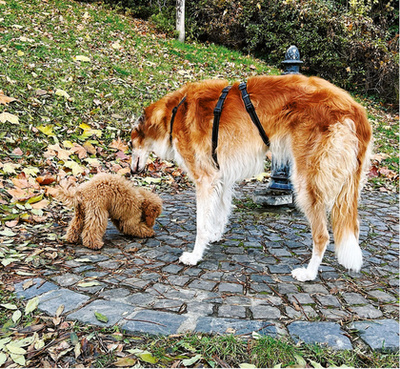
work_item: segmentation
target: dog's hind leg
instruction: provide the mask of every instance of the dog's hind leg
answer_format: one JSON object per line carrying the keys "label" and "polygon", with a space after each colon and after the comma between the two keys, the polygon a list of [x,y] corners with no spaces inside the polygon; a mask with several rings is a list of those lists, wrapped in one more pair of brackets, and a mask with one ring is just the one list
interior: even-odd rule
{"label": "dog's hind leg", "polygon": [[79,203],[78,203],[75,208],[74,216],[73,217],[69,224],[66,234],[65,238],[67,242],[72,243],[77,243],[81,234],[84,224],[84,211],[81,204]]}
{"label": "dog's hind leg", "polygon": [[314,280],[318,273],[318,269],[321,263],[327,246],[329,242],[329,234],[327,228],[327,219],[326,210],[324,204],[312,204],[310,202],[309,206],[303,209],[310,223],[313,241],[313,249],[312,256],[307,268],[298,268],[292,271],[293,278],[302,281]]}
{"label": "dog's hind leg", "polygon": [[179,260],[184,264],[191,265],[196,265],[201,259],[209,243],[219,240],[223,234],[230,210],[230,205],[232,190],[227,186],[223,186],[219,183],[214,185],[210,180],[204,178],[198,182],[196,187],[197,213],[197,231],[195,245],[192,252],[184,252]]}
{"label": "dog's hind leg", "polygon": [[108,218],[108,212],[98,209],[87,209],[85,215],[85,222],[84,227],[82,233],[82,244],[90,249],[97,250],[102,248],[104,244],[102,240],[106,230]]}

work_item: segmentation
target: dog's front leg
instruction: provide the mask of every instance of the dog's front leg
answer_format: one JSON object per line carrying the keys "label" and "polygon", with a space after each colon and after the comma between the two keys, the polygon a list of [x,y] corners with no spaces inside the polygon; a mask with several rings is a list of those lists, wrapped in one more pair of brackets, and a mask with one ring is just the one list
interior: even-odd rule
{"label": "dog's front leg", "polygon": [[184,252],[180,258],[180,262],[187,265],[196,265],[202,258],[205,251],[210,241],[211,242],[219,240],[222,235],[228,215],[223,213],[229,213],[229,207],[222,206],[223,200],[223,192],[215,186],[211,185],[210,182],[204,181],[202,183],[197,185],[196,197],[197,201],[197,216],[196,220],[197,224],[197,231],[195,245],[192,252]]}

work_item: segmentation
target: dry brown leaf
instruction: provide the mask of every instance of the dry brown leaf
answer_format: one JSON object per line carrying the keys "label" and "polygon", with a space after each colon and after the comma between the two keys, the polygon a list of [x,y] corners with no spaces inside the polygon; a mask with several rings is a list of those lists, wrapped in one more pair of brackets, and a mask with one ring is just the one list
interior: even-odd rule
{"label": "dry brown leaf", "polygon": [[32,204],[31,205],[33,209],[42,209],[47,207],[49,203],[49,201],[45,199],[44,199],[40,201]]}
{"label": "dry brown leaf", "polygon": [[19,148],[15,148],[12,153],[15,155],[17,155],[22,156],[23,154],[22,150],[18,147]]}
{"label": "dry brown leaf", "polygon": [[114,139],[111,144],[110,147],[110,148],[114,148],[118,150],[123,152],[127,152],[128,150],[128,145],[118,137],[118,139],[116,140]]}
{"label": "dry brown leaf", "polygon": [[18,226],[19,220],[20,219],[16,219],[14,220],[5,222],[5,225],[10,228],[12,228],[16,226],[17,224]]}
{"label": "dry brown leaf", "polygon": [[17,101],[17,99],[10,97],[9,97],[5,95],[4,94],[2,90],[0,90],[0,104],[6,105],[14,101]]}
{"label": "dry brown leaf", "polygon": [[96,149],[91,143],[86,141],[83,145],[83,146],[89,154],[94,155],[96,154]]}
{"label": "dry brown leaf", "polygon": [[48,185],[56,181],[56,180],[55,176],[49,175],[43,175],[45,176],[40,176],[36,177],[36,181],[41,185]]}
{"label": "dry brown leaf", "polygon": [[21,189],[22,188],[18,188],[14,189],[10,189],[6,191],[14,198],[11,200],[25,201],[29,199],[34,196],[35,196],[35,190],[31,188]]}
{"label": "dry brown leaf", "polygon": [[83,159],[87,157],[87,152],[85,148],[78,144],[74,143],[74,147],[72,149],[71,147],[71,152],[72,152],[78,155],[79,159]]}

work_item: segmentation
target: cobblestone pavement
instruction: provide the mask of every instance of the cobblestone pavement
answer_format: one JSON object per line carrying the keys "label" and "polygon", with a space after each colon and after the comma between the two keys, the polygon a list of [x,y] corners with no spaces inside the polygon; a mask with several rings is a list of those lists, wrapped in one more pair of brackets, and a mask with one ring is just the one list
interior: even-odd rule
{"label": "cobblestone pavement", "polygon": [[[311,253],[311,237],[309,227],[303,215],[293,208],[256,208],[250,197],[259,184],[248,183],[238,186],[238,199],[223,240],[211,245],[201,263],[193,267],[179,264],[178,259],[183,250],[191,250],[195,239],[195,193],[191,190],[175,195],[163,193],[164,211],[156,226],[156,237],[147,240],[127,238],[119,234],[111,223],[107,230],[105,247],[99,253],[79,246],[75,248],[67,246],[71,257],[58,272],[46,271],[43,278],[37,278],[33,286],[24,291],[22,281],[16,285],[17,296],[28,298],[39,296],[41,310],[53,315],[62,303],[68,319],[104,326],[117,324],[130,333],[171,334],[190,331],[239,334],[245,335],[255,331],[273,336],[288,335],[295,341],[320,342],[336,349],[350,349],[358,345],[397,350],[399,346],[399,278],[399,242],[398,195],[375,192],[363,193],[360,206],[361,228],[360,240],[364,256],[364,265],[360,274],[350,274],[339,265],[334,257],[332,242],[328,248],[318,278],[312,282],[298,282],[290,276],[291,270],[307,263]],[[94,311],[107,316],[108,322],[103,324],[95,318]]]}

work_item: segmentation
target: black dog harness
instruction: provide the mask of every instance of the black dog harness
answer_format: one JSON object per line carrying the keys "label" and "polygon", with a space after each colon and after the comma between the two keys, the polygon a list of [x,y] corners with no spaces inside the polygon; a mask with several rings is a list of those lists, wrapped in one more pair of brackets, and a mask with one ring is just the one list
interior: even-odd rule
{"label": "black dog harness", "polygon": [[[216,106],[214,110],[214,116],[212,132],[212,157],[215,163],[217,168],[219,169],[219,165],[216,151],[218,144],[219,124],[222,111],[225,100],[232,86],[228,86],[223,89],[219,98]],[[270,142],[265,132],[257,115],[246,88],[246,82],[239,83],[239,88],[246,110],[255,126],[256,126],[263,141],[266,146],[270,146]],[[170,123],[170,136],[169,138],[171,146],[172,144],[172,134],[174,121],[178,108],[183,104],[186,99],[186,95],[179,103],[178,105],[173,108]]]}
{"label": "black dog harness", "polygon": [[[212,157],[215,163],[217,168],[219,169],[219,164],[217,158],[216,150],[218,145],[218,139],[219,123],[222,111],[223,105],[225,101],[227,95],[232,86],[228,86],[223,89],[216,106],[214,110],[214,115],[212,135]],[[263,141],[266,146],[270,146],[270,142],[265,132],[257,115],[246,88],[246,82],[239,83],[239,88],[246,110],[250,116],[251,119],[257,128],[261,137]]]}
{"label": "black dog harness", "polygon": [[174,121],[178,108],[181,106],[186,99],[186,95],[179,103],[178,105],[173,108],[172,113],[171,119],[170,122],[170,144],[172,147],[172,133]]}

